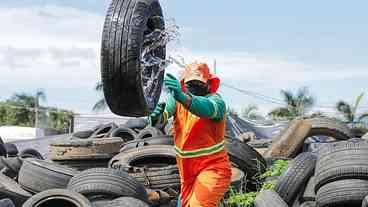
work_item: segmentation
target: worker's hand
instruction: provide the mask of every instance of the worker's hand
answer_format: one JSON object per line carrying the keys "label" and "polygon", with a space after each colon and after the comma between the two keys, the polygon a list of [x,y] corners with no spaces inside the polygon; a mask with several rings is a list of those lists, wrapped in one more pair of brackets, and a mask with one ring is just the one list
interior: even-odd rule
{"label": "worker's hand", "polygon": [[180,93],[181,91],[181,85],[179,81],[171,74],[167,74],[165,78],[164,79],[164,83],[167,88],[175,94]]}
{"label": "worker's hand", "polygon": [[165,87],[166,87],[173,93],[173,97],[180,102],[183,103],[185,102],[187,98],[185,94],[182,91],[180,82],[171,74],[167,74],[164,80]]}
{"label": "worker's hand", "polygon": [[149,118],[151,125],[154,125],[158,120],[163,113],[165,109],[166,104],[164,103],[159,103],[154,110],[149,116]]}

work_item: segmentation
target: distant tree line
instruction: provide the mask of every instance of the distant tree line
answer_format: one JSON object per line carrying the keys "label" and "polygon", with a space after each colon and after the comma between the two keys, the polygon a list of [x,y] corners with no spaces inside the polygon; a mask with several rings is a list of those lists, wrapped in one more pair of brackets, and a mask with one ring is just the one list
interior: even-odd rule
{"label": "distant tree line", "polygon": [[11,97],[4,101],[0,101],[0,126],[14,126],[35,127],[36,122],[38,121],[39,126],[56,129],[60,131],[64,131],[70,127],[70,124],[73,117],[73,112],[71,111],[60,109],[53,107],[47,107],[39,105],[39,99],[45,100],[46,96],[44,92],[38,91],[34,96],[29,94],[23,93],[16,93]]}

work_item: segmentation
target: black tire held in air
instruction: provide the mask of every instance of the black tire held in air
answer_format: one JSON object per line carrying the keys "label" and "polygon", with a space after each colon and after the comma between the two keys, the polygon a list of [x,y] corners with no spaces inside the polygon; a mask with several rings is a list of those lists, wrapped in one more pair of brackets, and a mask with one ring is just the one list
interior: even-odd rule
{"label": "black tire held in air", "polygon": [[290,162],[288,167],[285,171],[283,175],[281,175],[274,189],[280,196],[288,205],[292,205],[301,189],[303,189],[309,179],[314,173],[317,158],[314,154],[310,153],[302,153],[297,156],[294,160]]}
{"label": "black tire held in air", "polygon": [[[158,64],[152,66],[144,70],[141,64],[141,58],[146,37],[154,31],[164,29],[165,25],[161,7],[158,0],[114,0],[110,5],[105,20],[102,37],[101,58],[101,73],[105,98],[108,106],[113,113],[123,116],[131,116],[136,117],[148,115],[155,107],[159,99],[163,82],[164,72]],[[158,78],[154,82],[152,89],[145,91],[144,85],[149,81],[145,79],[143,74],[147,76],[153,75]],[[165,47],[159,47],[153,52],[154,56],[165,60]],[[148,74],[150,70],[154,74]]]}

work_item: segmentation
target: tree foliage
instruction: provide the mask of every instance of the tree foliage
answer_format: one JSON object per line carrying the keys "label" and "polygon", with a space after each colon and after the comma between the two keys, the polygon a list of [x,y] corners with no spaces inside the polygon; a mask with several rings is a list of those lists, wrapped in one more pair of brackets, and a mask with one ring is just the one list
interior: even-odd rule
{"label": "tree foliage", "polygon": [[[13,126],[34,127],[35,123],[36,113],[35,108],[37,104],[37,99],[46,100],[46,94],[42,91],[37,91],[34,97],[30,94],[22,93],[17,93],[8,99],[4,101],[0,102],[0,126]],[[68,128],[73,117],[73,112],[71,111],[63,110],[52,107],[47,107],[39,106],[38,110],[39,114],[38,115],[41,120],[46,120],[47,126],[42,126],[45,127],[51,128],[63,131]]]}
{"label": "tree foliage", "polygon": [[[96,112],[100,111],[104,111],[107,107],[107,105],[106,101],[104,97],[101,98],[101,99],[97,101],[93,107],[93,109],[92,110]],[[101,94],[103,94],[103,86],[102,82],[98,82],[95,87],[95,91],[96,91]]]}
{"label": "tree foliage", "polygon": [[358,116],[357,112],[365,94],[366,93],[361,93],[356,99],[354,105],[350,105],[350,104],[342,100],[337,103],[336,106],[337,111],[339,111],[349,123],[359,122],[368,117],[368,112],[362,114]]}
{"label": "tree foliage", "polygon": [[304,87],[299,89],[298,90],[295,94],[293,92],[286,90],[281,90],[281,94],[283,98],[285,103],[285,107],[280,107],[273,110],[269,113],[270,116],[274,118],[280,118],[293,119],[300,116],[304,116],[313,106],[315,102],[315,98],[314,97],[310,95],[308,88]]}

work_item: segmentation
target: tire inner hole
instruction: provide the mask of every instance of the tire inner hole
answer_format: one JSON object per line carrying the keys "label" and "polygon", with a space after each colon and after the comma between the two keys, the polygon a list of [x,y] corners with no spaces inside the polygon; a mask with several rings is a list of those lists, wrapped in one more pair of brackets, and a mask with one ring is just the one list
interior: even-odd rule
{"label": "tire inner hole", "polygon": [[[163,156],[150,156],[133,160],[130,164],[131,166],[136,167],[165,167],[171,165],[176,165],[176,159],[173,157],[165,156],[161,155]],[[148,163],[150,164],[147,164]]]}
{"label": "tire inner hole", "polygon": [[54,199],[49,199],[42,202],[35,206],[36,207],[68,207],[81,207],[81,205],[77,204],[76,203],[66,199],[62,198],[58,198]]}

